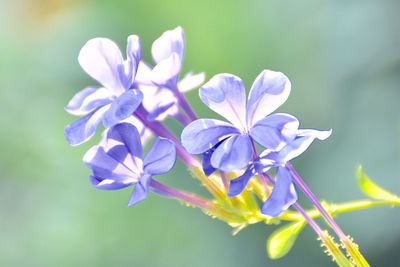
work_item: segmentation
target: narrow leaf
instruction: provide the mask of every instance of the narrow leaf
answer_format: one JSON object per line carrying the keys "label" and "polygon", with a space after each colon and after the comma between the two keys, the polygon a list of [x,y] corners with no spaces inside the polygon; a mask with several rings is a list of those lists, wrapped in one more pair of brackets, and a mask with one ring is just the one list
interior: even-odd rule
{"label": "narrow leaf", "polygon": [[356,175],[358,182],[359,187],[362,192],[366,195],[372,198],[380,200],[395,201],[399,201],[399,197],[398,197],[394,194],[384,189],[372,181],[366,174],[362,168],[362,166],[358,166],[357,170],[356,171]]}
{"label": "narrow leaf", "polygon": [[267,252],[268,256],[272,259],[278,259],[284,256],[290,251],[294,244],[300,232],[303,228],[305,224],[305,221],[298,221],[300,222],[291,223],[281,227],[271,234],[267,241]]}

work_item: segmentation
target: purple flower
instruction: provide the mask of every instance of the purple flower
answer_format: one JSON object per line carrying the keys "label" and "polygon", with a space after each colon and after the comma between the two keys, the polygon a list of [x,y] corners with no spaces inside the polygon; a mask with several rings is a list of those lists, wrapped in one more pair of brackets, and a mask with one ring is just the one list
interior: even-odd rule
{"label": "purple flower", "polygon": [[[144,95],[142,103],[144,107],[149,113],[148,119],[151,121],[161,121],[170,116],[173,117],[178,115],[180,111],[179,108],[178,99],[175,92],[171,89],[163,86],[154,84],[151,79],[152,75],[152,68],[143,62],[141,62],[139,66],[139,70],[137,75],[138,87]],[[189,73],[184,76],[182,80],[178,81],[176,85],[172,85],[177,89],[179,93],[183,94],[200,86],[204,81],[205,77],[204,73],[195,74]]]}
{"label": "purple flower", "polygon": [[166,31],[156,40],[153,43],[151,53],[152,51],[152,56],[156,64],[152,70],[151,77],[152,82],[160,87],[164,87],[172,89],[176,89],[176,85],[178,81],[178,77],[181,70],[185,48],[184,33],[182,27],[178,27],[173,30]]}
{"label": "purple flower", "polygon": [[301,154],[308,148],[315,139],[324,140],[330,136],[331,131],[320,131],[309,129],[302,129],[297,132],[296,136],[291,142],[287,144],[278,151],[273,151],[268,149],[261,153],[257,159],[249,165],[243,174],[239,177],[230,181],[228,196],[236,196],[242,192],[251,178],[258,174],[264,174],[272,168],[277,168],[275,185],[271,194],[267,200],[262,204],[261,212],[266,215],[273,217],[276,217],[286,210],[294,203],[297,201],[297,194],[293,183],[291,174],[286,165],[288,162]]}
{"label": "purple flower", "polygon": [[149,113],[148,120],[162,120],[169,116],[177,116],[179,112],[179,95],[200,86],[204,81],[205,76],[204,73],[195,74],[189,73],[179,82],[179,74],[182,68],[185,49],[185,37],[182,27],[178,27],[174,29],[164,32],[158,39],[153,42],[152,49],[152,55],[156,65],[152,68],[142,61],[137,75],[138,85],[144,95],[143,105]]}
{"label": "purple flower", "polygon": [[140,141],[140,136],[135,126],[128,123],[120,123],[110,128],[106,134],[106,138],[101,145],[92,147],[85,155],[83,159],[84,163],[92,170],[92,175],[90,178],[91,183],[97,188],[105,190],[116,190],[135,185],[134,189],[128,204],[130,206],[139,202],[145,199],[148,193],[154,175],[159,175],[168,172],[173,166],[175,162],[176,156],[175,146],[171,140],[158,137],[146,156],[142,161],[142,145]]}
{"label": "purple flower", "polygon": [[95,38],[88,41],[82,48],[79,55],[78,60],[81,66],[87,74],[100,83],[103,87],[98,88],[88,87],[77,93],[71,100],[65,108],[66,111],[74,115],[83,117],[69,125],[65,129],[65,135],[69,144],[74,145],[78,145],[87,141],[94,135],[101,121],[106,129],[131,116],[132,114],[141,103],[143,96],[139,90],[131,89],[134,84],[136,74],[141,56],[141,47],[139,38],[134,35],[130,35],[127,41],[126,60],[123,59],[121,52],[116,44],[109,39],[103,38]]}
{"label": "purple flower", "polygon": [[213,167],[225,171],[237,170],[246,166],[253,159],[253,140],[264,147],[274,151],[279,149],[295,138],[296,133],[299,123],[296,118],[288,114],[280,113],[268,115],[285,102],[292,88],[289,80],[283,73],[265,70],[258,75],[251,88],[247,102],[243,83],[240,78],[230,74],[220,74],[215,76],[200,89],[200,97],[204,104],[227,119],[230,123],[213,119],[200,119],[193,122],[184,129],[181,136],[183,146],[189,153],[196,154],[206,153],[210,163],[202,164],[211,167],[207,172],[212,172]]}

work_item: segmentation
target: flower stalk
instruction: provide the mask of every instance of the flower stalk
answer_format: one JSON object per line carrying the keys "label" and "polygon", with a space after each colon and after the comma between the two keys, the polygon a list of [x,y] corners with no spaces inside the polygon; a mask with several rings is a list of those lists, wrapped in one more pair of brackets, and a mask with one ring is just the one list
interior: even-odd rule
{"label": "flower stalk", "polygon": [[150,182],[150,186],[154,189],[160,194],[167,197],[176,199],[198,208],[206,210],[210,208],[210,206],[209,201],[195,194],[182,191],[166,185],[156,180],[151,180]]}
{"label": "flower stalk", "polygon": [[331,216],[322,205],[297,172],[289,162],[287,166],[292,175],[293,179],[296,184],[301,190],[309,199],[321,214],[328,224],[334,231],[338,236],[340,240],[342,245],[346,250],[348,254],[353,260],[357,267],[368,267],[369,265],[367,261],[359,251],[357,245],[346,235],[344,233]]}
{"label": "flower stalk", "polygon": [[177,98],[179,104],[185,112],[188,117],[189,117],[191,121],[197,120],[197,116],[195,112],[194,112],[192,108],[187,101],[184,95],[177,89],[176,89],[172,91],[174,92],[174,94]]}

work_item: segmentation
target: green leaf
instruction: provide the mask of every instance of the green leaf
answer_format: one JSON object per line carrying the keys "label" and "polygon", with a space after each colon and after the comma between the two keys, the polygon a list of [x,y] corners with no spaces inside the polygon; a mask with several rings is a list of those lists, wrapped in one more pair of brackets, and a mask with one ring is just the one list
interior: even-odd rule
{"label": "green leaf", "polygon": [[362,168],[361,164],[360,166],[357,167],[356,174],[357,179],[360,190],[366,195],[372,198],[380,200],[392,201],[396,201],[396,202],[400,200],[399,197],[392,193],[384,189],[372,181],[366,174]]}
{"label": "green leaf", "polygon": [[300,232],[303,228],[305,224],[305,221],[298,221],[300,222],[291,223],[281,227],[271,234],[267,241],[267,252],[268,256],[272,259],[278,259],[286,255],[290,251],[294,244]]}

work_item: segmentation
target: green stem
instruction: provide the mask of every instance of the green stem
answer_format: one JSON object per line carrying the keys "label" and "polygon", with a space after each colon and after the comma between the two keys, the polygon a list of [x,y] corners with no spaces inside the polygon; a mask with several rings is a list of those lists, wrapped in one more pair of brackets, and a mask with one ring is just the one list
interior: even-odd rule
{"label": "green stem", "polygon": [[[400,203],[393,201],[389,201],[381,200],[377,201],[373,200],[361,200],[357,201],[346,202],[339,204],[331,203],[333,204],[323,203],[323,205],[330,214],[335,215],[339,213],[344,213],[361,210],[376,207],[388,206],[391,207],[396,206],[400,206]],[[279,219],[291,221],[298,221],[303,219],[303,216],[297,212],[292,211],[288,211],[280,216]],[[320,212],[315,208],[307,211],[307,212],[311,218],[316,218],[321,216]]]}

